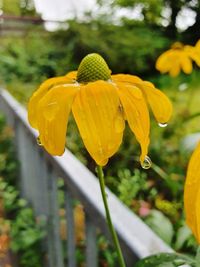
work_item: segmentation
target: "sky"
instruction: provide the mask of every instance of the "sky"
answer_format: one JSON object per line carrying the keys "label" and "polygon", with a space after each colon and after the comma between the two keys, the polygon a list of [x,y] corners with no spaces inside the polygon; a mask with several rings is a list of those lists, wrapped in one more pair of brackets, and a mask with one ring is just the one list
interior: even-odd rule
{"label": "sky", "polygon": [[41,15],[42,13],[42,18],[46,20],[57,20],[61,21],[72,18],[75,16],[82,16],[85,11],[91,10],[96,7],[95,6],[96,1],[94,0],[76,0],[78,1],[72,0],[34,0],[37,12],[38,11]]}

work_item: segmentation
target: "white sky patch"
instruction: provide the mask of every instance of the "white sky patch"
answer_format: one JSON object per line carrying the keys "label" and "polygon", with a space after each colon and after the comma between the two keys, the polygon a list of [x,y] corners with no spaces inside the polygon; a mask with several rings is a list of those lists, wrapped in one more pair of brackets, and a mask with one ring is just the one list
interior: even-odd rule
{"label": "white sky patch", "polygon": [[182,9],[179,13],[176,20],[176,24],[177,28],[178,28],[182,31],[186,30],[189,26],[191,26],[195,23],[196,13],[190,9],[188,8],[182,8]]}
{"label": "white sky patch", "polygon": [[46,20],[53,20],[62,21],[76,17],[82,16],[85,11],[87,11],[91,10],[95,7],[96,1],[94,0],[81,0],[77,1],[71,0],[34,0],[37,12],[41,14],[43,19]]}
{"label": "white sky patch", "polygon": [[143,14],[142,13],[142,7],[143,9],[142,5],[137,5],[137,6],[131,9],[129,8],[120,8],[116,9],[115,16],[117,18],[128,17],[126,18],[138,20],[142,21],[144,18]]}
{"label": "white sky patch", "polygon": [[161,22],[164,27],[167,27],[169,24],[169,19],[171,15],[171,9],[168,7],[164,7],[166,8],[163,8],[162,12],[161,16],[162,14],[162,21]]}

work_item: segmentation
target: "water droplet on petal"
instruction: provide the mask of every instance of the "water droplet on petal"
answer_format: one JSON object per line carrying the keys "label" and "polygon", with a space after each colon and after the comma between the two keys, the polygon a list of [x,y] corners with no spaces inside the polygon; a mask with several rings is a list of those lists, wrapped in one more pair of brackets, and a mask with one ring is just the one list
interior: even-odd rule
{"label": "water droplet on petal", "polygon": [[101,146],[99,149],[99,155],[102,156],[105,154],[104,150]]}
{"label": "water droplet on petal", "polygon": [[41,141],[39,137],[38,136],[36,140],[38,145],[41,146],[42,146],[42,145]]}
{"label": "water droplet on petal", "polygon": [[147,156],[145,156],[145,158],[143,162],[142,161],[141,166],[143,169],[147,169],[151,168],[152,163],[150,158]]}
{"label": "water droplet on petal", "polygon": [[162,128],[166,127],[168,124],[166,123],[158,123],[158,126]]}

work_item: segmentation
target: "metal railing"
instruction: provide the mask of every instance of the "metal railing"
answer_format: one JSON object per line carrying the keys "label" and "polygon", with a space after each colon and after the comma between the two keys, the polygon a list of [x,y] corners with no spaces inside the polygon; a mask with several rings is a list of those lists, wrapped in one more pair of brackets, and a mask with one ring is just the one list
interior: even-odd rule
{"label": "metal railing", "polygon": [[44,34],[46,33],[45,29],[45,25],[49,24],[57,26],[57,28],[66,28],[66,21],[52,20],[44,20],[39,17],[29,16],[19,16],[7,14],[1,14],[0,17],[0,35],[5,36],[3,35],[11,34],[20,35],[18,34],[23,34],[30,31],[36,31],[41,33],[39,34]]}
{"label": "metal railing", "polygon": [[[19,181],[22,196],[26,198],[32,205],[37,216],[44,215],[47,219],[47,238],[46,242],[47,258],[47,262],[45,266],[52,267],[73,267],[77,266],[75,252],[76,248],[75,235],[75,229],[73,205],[73,199],[77,199],[83,205],[85,213],[85,245],[86,267],[94,267],[98,266],[98,255],[96,239],[97,228],[109,239],[109,236],[98,182],[96,177],[67,150],[62,157],[53,157],[46,153],[36,142],[37,133],[29,126],[27,119],[27,112],[6,90],[0,89],[0,111],[6,115],[7,123],[14,129],[15,137],[15,142],[17,150],[17,155],[20,162],[20,176]],[[113,193],[106,189],[113,222],[120,240],[127,267],[133,267],[135,262],[139,259],[154,253],[161,252],[172,252],[172,249],[165,244],[160,238],[131,211],[122,203],[118,199]],[[67,222],[67,263],[64,263],[63,256],[63,249],[59,229],[60,224],[59,219],[58,195],[57,180],[58,177],[62,177],[64,181],[65,209],[65,213]]]}

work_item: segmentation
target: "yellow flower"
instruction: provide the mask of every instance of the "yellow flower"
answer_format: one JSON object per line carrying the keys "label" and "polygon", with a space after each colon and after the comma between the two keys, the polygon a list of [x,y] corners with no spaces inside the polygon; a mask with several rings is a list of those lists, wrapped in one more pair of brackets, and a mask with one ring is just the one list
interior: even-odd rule
{"label": "yellow flower", "polygon": [[156,69],[160,71],[161,73],[165,73],[169,72],[170,76],[175,77],[179,74],[181,70],[186,74],[190,74],[192,71],[192,60],[194,60],[197,65],[200,66],[200,41],[198,41],[195,47],[187,45],[185,46],[182,44],[178,42],[174,43],[170,49],[166,51],[158,57],[156,64]]}
{"label": "yellow flower", "polygon": [[184,204],[186,217],[186,221],[188,225],[191,229],[199,244],[200,244],[200,143],[199,143],[190,160],[188,167],[187,173],[184,190]]}
{"label": "yellow flower", "polygon": [[147,157],[149,141],[149,132],[150,124],[147,103],[148,102],[152,110],[157,121],[164,124],[171,118],[172,108],[171,103],[164,93],[155,88],[153,84],[142,80],[137,76],[119,74],[111,76],[111,72],[103,58],[97,54],[88,54],[82,61],[77,72],[71,72],[64,76],[46,80],[33,95],[30,100],[28,106],[28,116],[30,124],[39,131],[39,138],[41,143],[48,152],[53,155],[62,155],[65,148],[67,125],[69,115],[71,110],[86,148],[98,165],[102,166],[106,164],[108,160],[118,149],[121,143],[126,119],[141,147],[141,154],[140,158],[141,162],[149,161]]}

